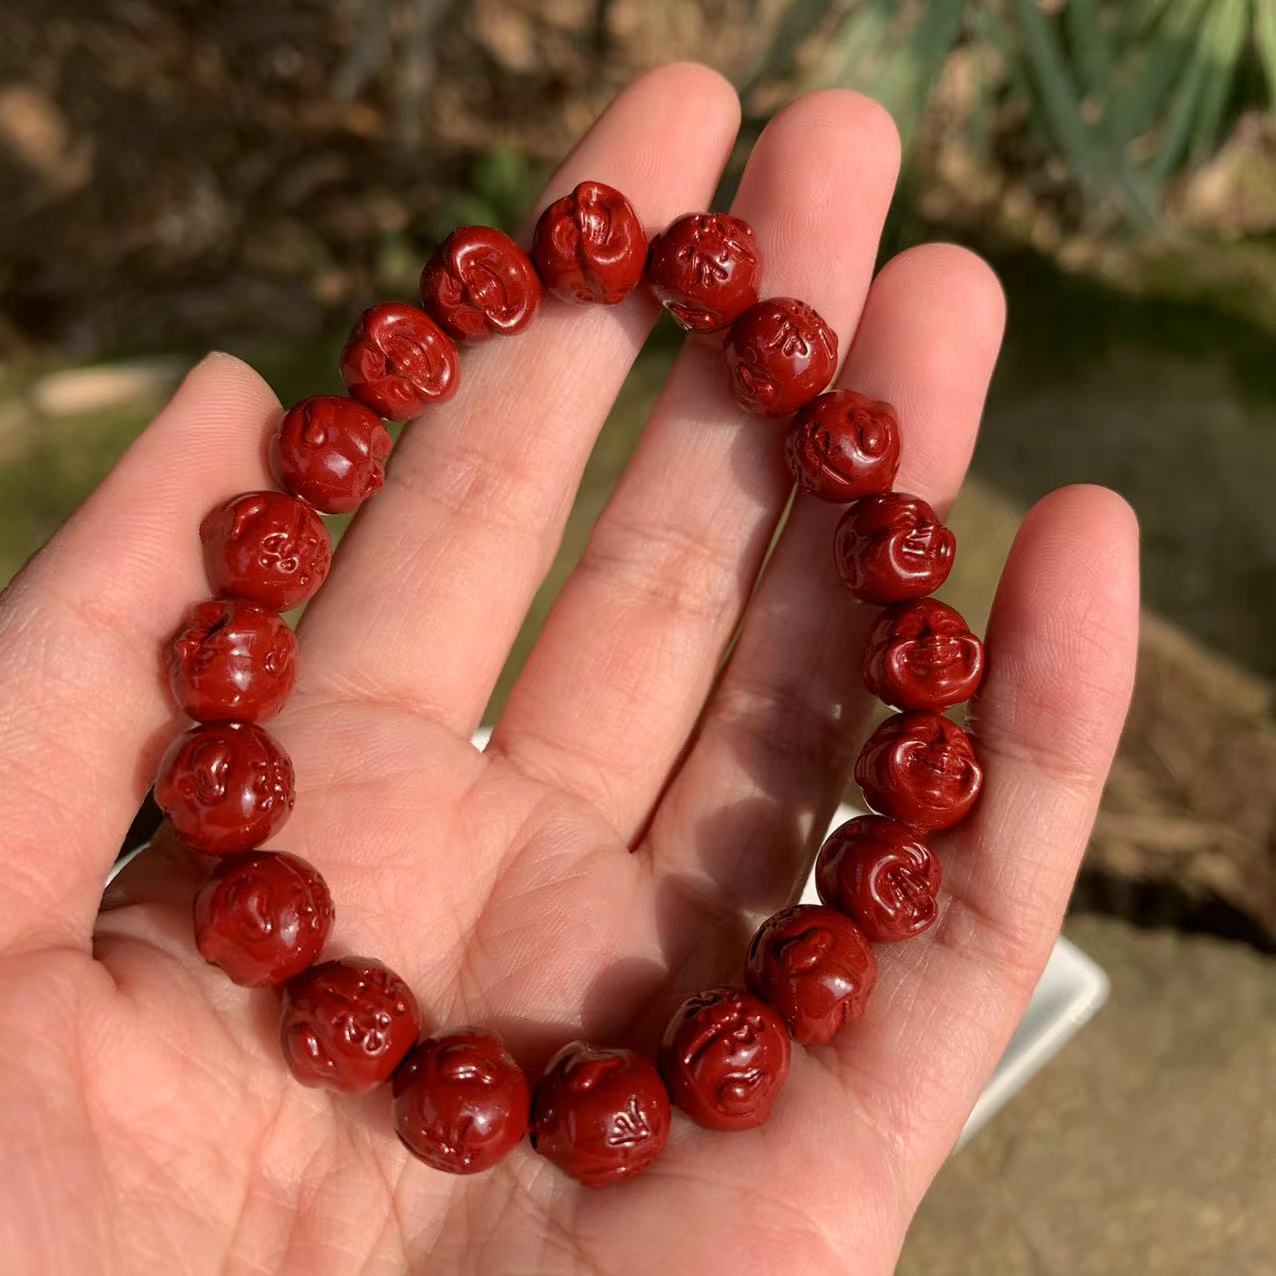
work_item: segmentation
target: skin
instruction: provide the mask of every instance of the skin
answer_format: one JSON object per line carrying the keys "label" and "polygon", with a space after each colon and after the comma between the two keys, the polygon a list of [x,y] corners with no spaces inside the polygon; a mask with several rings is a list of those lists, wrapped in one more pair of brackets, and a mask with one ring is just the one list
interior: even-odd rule
{"label": "skin", "polygon": [[[1018,1019],[1054,939],[1129,699],[1137,623],[1136,523],[1124,502],[1105,490],[1075,487],[1048,496],[1028,515],[1006,566],[988,629],[989,675],[972,709],[988,784],[973,819],[935,842],[945,865],[946,912],[924,937],[879,949],[880,982],[866,1016],[826,1049],[800,1050],[770,1123],[746,1134],[714,1135],[678,1118],[665,1156],[633,1185],[589,1193],[522,1147],[488,1175],[449,1178],[412,1161],[392,1133],[387,1090],[354,1100],[296,1086],[279,1060],[270,995],[238,989],[198,960],[190,935],[191,876],[158,854],[135,862],[98,916],[101,883],[176,721],[155,652],[204,589],[196,522],[211,502],[269,483],[262,458],[280,407],[255,373],[224,355],[204,361],[98,490],[0,599],[0,793],[5,803],[0,954],[1,1237],[13,1270],[626,1272],[712,1270],[889,1273],[912,1215]],[[869,618],[828,567],[838,507],[800,499],[754,593],[752,589],[789,490],[779,435],[732,406],[716,352],[687,347],[579,566],[558,599],[485,756],[467,743],[558,538],[586,457],[656,308],[640,296],[617,308],[546,305],[526,334],[466,353],[466,391],[408,432],[383,492],[361,512],[302,628],[302,683],[273,728],[297,763],[298,806],[278,844],[315,862],[334,890],[340,951],[374,954],[413,983],[429,1029],[470,1022],[496,1028],[531,1072],[573,1036],[652,1050],[670,1009],[688,992],[734,978],[756,922],[795,896],[863,738],[858,650]],[[871,270],[899,159],[896,131],[879,106],[846,91],[807,96],[774,119],[755,149],[733,210],[757,227],[771,293],[806,297],[836,328],[847,359],[839,379],[898,407],[904,438],[899,485],[946,510],[962,479],[1002,331],[1003,295],[988,268],[961,248],[932,244]],[[586,176],[618,186],[655,226],[709,202],[739,123],[734,92],[708,69],[675,65],[647,74],[622,94],[553,178],[541,206]]]}

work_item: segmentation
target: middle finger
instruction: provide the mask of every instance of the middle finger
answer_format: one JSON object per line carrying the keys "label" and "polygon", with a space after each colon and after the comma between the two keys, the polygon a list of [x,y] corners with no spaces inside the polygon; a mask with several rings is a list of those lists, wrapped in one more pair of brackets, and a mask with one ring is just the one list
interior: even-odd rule
{"label": "middle finger", "polygon": [[[632,460],[552,612],[494,734],[492,745],[524,770],[573,791],[596,806],[627,840],[649,811],[689,735],[757,574],[791,486],[777,442],[782,425],[743,414],[730,397],[721,350],[715,344],[687,343]],[[859,319],[899,164],[899,141],[893,122],[881,106],[851,91],[827,91],[806,95],[770,122],[751,155],[732,212],[754,225],[762,249],[762,296],[792,295],[811,303],[837,332],[843,350]]]}

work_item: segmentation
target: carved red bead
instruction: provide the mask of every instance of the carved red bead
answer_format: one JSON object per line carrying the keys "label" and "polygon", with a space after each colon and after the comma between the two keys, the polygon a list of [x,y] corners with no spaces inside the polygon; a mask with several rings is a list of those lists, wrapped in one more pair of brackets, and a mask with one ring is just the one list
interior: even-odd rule
{"label": "carved red bead", "polygon": [[550,204],[539,218],[533,238],[532,257],[544,286],[558,298],[570,302],[614,304],[623,300],[642,279],[649,243],[635,209],[621,192],[600,182],[586,181],[579,183],[570,194]]}
{"label": "carved red bead", "polygon": [[270,491],[244,493],[215,507],[200,525],[206,571],[215,592],[249,600],[277,612],[299,605],[315,593],[326,577],[331,561],[331,542],[321,518],[304,502],[291,495]]}
{"label": "carved red bead", "polygon": [[806,303],[781,296],[756,303],[734,322],[723,346],[736,403],[751,413],[772,417],[788,416],[810,401],[825,388],[837,368],[838,337],[818,313]]}
{"label": "carved red bead", "polygon": [[876,729],[864,746],[855,764],[854,775],[872,808],[912,828],[925,831],[949,828],[967,816],[979,796],[984,776],[967,733],[946,717],[925,710],[894,714]]}
{"label": "carved red bead", "polygon": [[466,226],[453,231],[439,247],[422,272],[420,289],[423,307],[454,341],[481,341],[496,335],[510,335],[520,332],[531,322],[541,300],[541,284],[529,256],[506,234],[485,226]]}
{"label": "carved red bead", "polygon": [[659,1074],[649,1061],[627,1049],[599,1049],[578,1041],[566,1045],[554,1055],[534,1093],[531,1117],[531,1143],[535,1150],[587,1187],[597,1188],[639,1175],[653,1163],[666,1144],[671,1122],[670,1100]]}
{"label": "carved red bead", "polygon": [[300,974],[317,959],[332,929],[334,911],[330,893],[321,875],[306,860],[281,852],[255,852],[222,860],[194,899],[194,919],[197,948],[206,961],[221,968],[235,984],[252,987],[277,986]]}
{"label": "carved red bead", "polygon": [[833,831],[821,849],[816,863],[816,882],[820,900],[854,920],[872,943],[897,942],[922,933],[934,923],[939,913],[937,898],[941,882],[940,862],[915,833],[894,820],[870,814],[852,819]]}
{"label": "carved red bead", "polygon": [[375,959],[351,957],[315,965],[285,986],[280,1029],[284,1058],[297,1081],[309,1087],[324,1087],[347,1093],[363,1093],[388,1080],[416,1041],[420,1025],[419,1008],[411,989],[398,975]]}
{"label": "carved red bead", "polygon": [[876,493],[889,491],[898,470],[900,450],[898,422],[891,405],[873,400],[845,388],[823,393],[798,411],[787,438],[786,457],[793,476],[800,489],[829,502],[846,503]]}
{"label": "carved red bead", "polygon": [[717,332],[727,327],[757,301],[761,267],[761,256],[755,232],[747,222],[731,215],[712,213],[695,213],[682,216],[652,241],[647,264],[647,280],[654,295],[683,329],[695,332]]}
{"label": "carved red bead", "polygon": [[852,505],[840,521],[835,534],[835,558],[841,578],[856,597],[865,602],[885,605],[929,595],[941,586],[949,574],[955,555],[955,536],[938,519],[933,509],[919,497],[890,492],[863,498]]}
{"label": "carved red bead", "polygon": [[889,704],[902,709],[922,709],[940,711],[970,699],[981,684],[984,667],[984,647],[956,610],[932,598],[900,603],[882,612],[868,633],[864,655],[864,680],[870,692]]}
{"label": "carved red bead", "polygon": [[254,849],[282,828],[295,802],[293,766],[287,754],[270,733],[256,724],[236,722],[197,726],[174,739],[161,761],[154,792],[156,802],[168,817],[178,835],[198,851],[217,855],[234,854]]}
{"label": "carved red bead", "polygon": [[495,1032],[479,1028],[465,1027],[434,1035],[415,1047],[395,1074],[393,1084],[394,1124],[399,1137],[411,1153],[433,1168],[455,1174],[472,1174],[489,1170],[509,1153],[527,1133],[531,1094],[526,1077]]}
{"label": "carved red bead", "polygon": [[409,421],[422,413],[429,406],[447,401],[457,392],[460,376],[460,361],[454,343],[425,312],[404,303],[383,303],[365,310],[355,326],[341,356],[341,374],[351,396],[377,414],[390,420]]}
{"label": "carved red bead", "polygon": [[241,599],[212,599],[196,604],[170,643],[168,664],[172,693],[182,711],[199,722],[241,721],[262,722],[278,714],[295,684],[297,673],[297,640],[291,628],[275,612]]}
{"label": "carved red bead", "polygon": [[271,443],[271,462],[282,487],[317,509],[330,515],[354,511],[384,483],[384,462],[391,449],[392,437],[379,417],[363,405],[344,396],[320,395],[302,400],[286,413]]}
{"label": "carved red bead", "polygon": [[789,1072],[791,1052],[788,1030],[779,1015],[756,996],[736,988],[720,987],[691,996],[678,1008],[666,1028],[660,1051],[660,1069],[674,1102],[693,1120],[708,1129],[728,1131],[757,1127],[765,1122]]}
{"label": "carved red bead", "polygon": [[746,959],[746,975],[751,990],[782,1017],[795,1041],[806,1045],[827,1043],[843,1026],[862,1018],[878,976],[873,950],[858,925],[832,908],[813,905],[796,905],[780,911],[763,923],[752,939]]}

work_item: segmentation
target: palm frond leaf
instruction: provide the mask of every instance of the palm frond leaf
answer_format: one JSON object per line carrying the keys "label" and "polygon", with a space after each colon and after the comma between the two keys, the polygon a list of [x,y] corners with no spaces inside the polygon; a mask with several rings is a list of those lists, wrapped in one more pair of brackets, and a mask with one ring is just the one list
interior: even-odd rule
{"label": "palm frond leaf", "polygon": [[792,0],[784,12],[772,38],[759,64],[741,91],[746,98],[756,89],[789,69],[802,48],[828,20],[833,7],[829,0]]}
{"label": "palm frond leaf", "polygon": [[1026,54],[1050,129],[1057,143],[1067,155],[1081,179],[1093,188],[1105,185],[1111,175],[1108,158],[1083,119],[1081,95],[1065,58],[1055,27],[1033,0],[1012,0]]}
{"label": "palm frond leaf", "polygon": [[894,116],[906,151],[920,123],[933,88],[961,34],[968,5],[967,0],[932,0],[884,64],[869,90]]}
{"label": "palm frond leaf", "polygon": [[1271,109],[1276,110],[1276,0],[1255,0],[1254,37],[1260,61],[1265,72]]}
{"label": "palm frond leaf", "polygon": [[1105,15],[1098,0],[1070,0],[1064,10],[1065,27],[1071,52],[1086,92],[1098,96],[1104,95],[1111,90],[1113,71],[1113,50],[1105,23]]}
{"label": "palm frond leaf", "polygon": [[1227,105],[1251,28],[1251,0],[1216,0],[1206,40],[1209,56],[1201,102],[1193,131],[1190,155],[1195,162],[1206,158],[1218,142]]}

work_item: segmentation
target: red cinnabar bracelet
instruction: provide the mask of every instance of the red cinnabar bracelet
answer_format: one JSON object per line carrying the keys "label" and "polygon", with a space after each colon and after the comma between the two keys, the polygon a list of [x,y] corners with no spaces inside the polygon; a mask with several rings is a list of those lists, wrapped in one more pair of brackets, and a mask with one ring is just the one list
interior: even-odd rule
{"label": "red cinnabar bracelet", "polygon": [[785,453],[795,481],[802,490],[830,502],[845,503],[889,490],[898,470],[900,450],[899,429],[893,409],[887,404],[873,401],[850,389],[838,389],[818,396],[798,411],[789,432]]}
{"label": "red cinnabar bracelet", "polygon": [[744,220],[723,214],[701,213],[682,216],[651,242],[646,275],[652,292],[679,325],[690,332],[717,332],[726,328],[757,302],[761,260],[755,232]]}
{"label": "red cinnabar bracelet", "polygon": [[803,1045],[828,1043],[844,1025],[862,1018],[877,978],[876,959],[863,930],[835,908],[798,904],[774,914],[759,928],[749,947],[745,965],[749,987],[783,1018],[794,1040]]}
{"label": "red cinnabar bracelet", "polygon": [[[271,445],[272,468],[283,490],[238,495],[209,512],[199,528],[213,597],[195,605],[170,644],[167,662],[175,701],[197,724],[173,741],[161,764],[154,795],[175,830],[193,849],[219,858],[193,905],[200,954],[241,986],[280,988],[283,1058],[301,1084],[357,1094],[392,1080],[394,1127],[407,1150],[433,1168],[461,1175],[488,1171],[523,1141],[589,1188],[636,1177],[660,1156],[669,1134],[672,1102],[702,1128],[748,1130],[766,1121],[784,1088],[794,1043],[817,1048],[864,1015],[878,975],[872,944],[898,942],[925,932],[937,919],[940,867],[926,836],[968,816],[984,779],[970,738],[941,712],[972,697],[984,676],[984,648],[955,610],[929,597],[951,570],[956,541],[924,499],[890,491],[899,465],[900,429],[893,408],[848,388],[826,390],[839,360],[837,336],[813,308],[793,298],[758,299],[763,260],[753,228],[732,215],[690,212],[651,241],[630,201],[608,185],[588,180],[545,208],[529,254],[497,229],[463,226],[446,239],[421,273],[422,309],[391,302],[364,311],[342,353],[341,371],[350,396],[316,395],[286,411]],[[672,1014],[655,1063],[629,1050],[571,1042],[553,1056],[535,1090],[495,1032],[462,1026],[420,1040],[422,1013],[406,981],[371,957],[318,961],[334,925],[334,903],[319,871],[294,854],[257,849],[283,826],[295,802],[292,761],[262,723],[278,713],[297,680],[297,640],[278,614],[311,598],[328,573],[332,548],[320,514],[352,512],[381,487],[391,440],[382,418],[408,420],[455,394],[461,377],[457,343],[518,334],[533,321],[545,290],[564,303],[619,304],[644,278],[653,295],[688,332],[722,335],[726,385],[745,412],[790,420],[783,450],[800,492],[849,507],[836,530],[837,571],[858,600],[888,606],[871,626],[863,657],[866,688],[901,712],[883,722],[864,744],[854,774],[875,814],[854,819],[833,832],[817,856],[816,879],[822,905],[788,906],[761,923],[740,970],[743,986],[716,987],[689,996]]]}
{"label": "red cinnabar bracelet", "polygon": [[282,486],[322,513],[333,514],[352,512],[379,488],[384,480],[384,463],[393,441],[380,416],[352,399],[330,394],[307,398],[286,413],[271,445],[271,463]]}
{"label": "red cinnabar bracelet", "polygon": [[550,1061],[535,1092],[531,1117],[532,1148],[588,1187],[600,1187],[640,1174],[661,1154],[668,1136],[671,1120],[670,1097],[654,1065],[629,1049],[599,1049],[579,1041],[564,1046]]}
{"label": "red cinnabar bracelet", "polygon": [[460,1174],[479,1173],[492,1167],[526,1136],[529,1121],[530,1093],[527,1079],[496,1033],[484,1029],[464,1027],[430,1037],[415,1047],[395,1074],[393,1084],[395,1130],[404,1144],[414,1155],[437,1169]]}
{"label": "red cinnabar bracelet", "polygon": [[463,227],[450,234],[423,270],[419,287],[424,307],[449,337],[457,341],[481,341],[496,335],[511,335],[522,331],[532,320],[541,300],[541,283],[527,254],[509,236],[488,227]]}
{"label": "red cinnabar bracelet", "polygon": [[724,350],[736,402],[748,412],[771,417],[786,417],[808,403],[827,385],[837,366],[838,344],[836,335],[814,308],[796,299],[781,297],[760,301],[742,314],[727,332]]}

